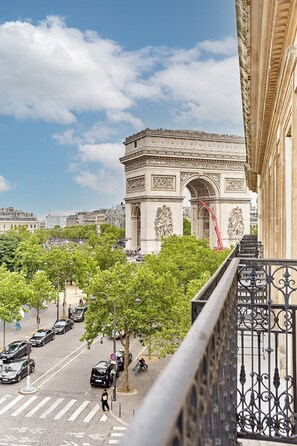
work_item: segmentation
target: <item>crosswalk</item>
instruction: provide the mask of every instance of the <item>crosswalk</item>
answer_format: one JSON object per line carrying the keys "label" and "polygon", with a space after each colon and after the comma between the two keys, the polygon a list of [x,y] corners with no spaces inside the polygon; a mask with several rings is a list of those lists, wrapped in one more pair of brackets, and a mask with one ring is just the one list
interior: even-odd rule
{"label": "crosswalk", "polygon": [[126,427],[122,426],[115,426],[112,431],[111,434],[108,444],[119,444],[121,439],[124,435],[124,434],[127,429]]}
{"label": "crosswalk", "polygon": [[70,423],[79,420],[85,423],[90,423],[92,419],[96,420],[105,421],[108,419],[102,412],[99,404],[94,401],[62,398],[46,396],[13,395],[7,394],[0,398],[0,418],[3,414],[14,417],[22,416],[20,417],[30,418],[32,417],[42,419],[60,420],[67,421]]}

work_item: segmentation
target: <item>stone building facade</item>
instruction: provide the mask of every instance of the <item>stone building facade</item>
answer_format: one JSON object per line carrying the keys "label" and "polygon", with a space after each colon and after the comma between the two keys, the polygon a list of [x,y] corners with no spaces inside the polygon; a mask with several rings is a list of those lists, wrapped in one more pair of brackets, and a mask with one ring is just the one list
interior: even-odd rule
{"label": "stone building facade", "polygon": [[6,208],[0,208],[0,234],[6,232],[11,229],[14,229],[20,227],[25,227],[29,232],[33,233],[39,227],[37,219],[32,212],[25,212],[21,210],[18,210],[12,207]]}
{"label": "stone building facade", "polygon": [[268,258],[296,258],[297,254],[297,0],[236,0],[237,25],[242,94],[247,156],[246,172],[248,187],[258,194],[258,223],[259,237],[264,246],[264,256]]}
{"label": "stone building facade", "polygon": [[196,131],[165,130],[161,129],[155,130],[147,129],[125,139],[125,155],[119,160],[125,165],[126,187],[126,248],[146,253],[159,252],[162,236],[174,234],[183,235],[183,205],[185,189],[189,190],[191,198],[191,220],[192,233],[199,238],[207,238],[214,248],[217,244],[217,238],[209,211],[201,204],[201,200],[213,210],[217,220],[224,246],[228,247],[241,239],[242,235],[250,231],[250,194],[246,185],[244,166],[246,156],[244,141],[241,137],[212,134]]}

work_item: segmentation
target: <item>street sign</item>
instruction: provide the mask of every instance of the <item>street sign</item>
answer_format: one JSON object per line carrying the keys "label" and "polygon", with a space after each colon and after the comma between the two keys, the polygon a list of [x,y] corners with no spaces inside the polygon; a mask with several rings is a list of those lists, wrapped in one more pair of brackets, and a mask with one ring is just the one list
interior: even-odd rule
{"label": "street sign", "polygon": [[117,359],[117,357],[115,353],[111,353],[110,355],[110,359],[113,361],[116,361]]}

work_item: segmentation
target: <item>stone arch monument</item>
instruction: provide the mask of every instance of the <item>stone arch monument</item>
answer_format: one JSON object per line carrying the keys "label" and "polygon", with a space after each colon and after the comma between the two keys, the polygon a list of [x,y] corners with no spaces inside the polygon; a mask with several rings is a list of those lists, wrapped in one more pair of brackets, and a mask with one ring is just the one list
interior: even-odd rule
{"label": "stone arch monument", "polygon": [[125,155],[119,160],[125,165],[126,187],[126,249],[139,250],[143,253],[152,253],[160,250],[162,236],[174,234],[183,235],[183,204],[186,187],[190,194],[192,234],[200,238],[208,238],[211,247],[218,245],[213,222],[207,209],[200,204],[201,200],[215,212],[224,247],[228,247],[241,239],[243,234],[249,233],[250,223],[250,194],[246,186],[244,166],[246,157],[245,152],[244,139],[240,137],[205,133],[200,131],[156,130],[147,129],[125,139]]}

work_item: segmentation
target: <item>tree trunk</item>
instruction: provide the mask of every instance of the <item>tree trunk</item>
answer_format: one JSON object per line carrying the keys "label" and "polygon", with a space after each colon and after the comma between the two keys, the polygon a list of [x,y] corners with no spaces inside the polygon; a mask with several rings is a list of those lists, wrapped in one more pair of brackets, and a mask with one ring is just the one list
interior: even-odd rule
{"label": "tree trunk", "polygon": [[3,350],[6,346],[6,339],[5,339],[6,325],[5,327],[6,322],[3,318],[2,320],[3,324]]}
{"label": "tree trunk", "polygon": [[129,363],[128,359],[129,357],[130,337],[130,331],[126,332],[125,341],[124,343],[123,341],[125,353],[124,366],[124,381],[123,390],[127,392],[130,390],[129,385],[129,368],[128,370]]}
{"label": "tree trunk", "polygon": [[37,329],[38,330],[39,330],[40,324],[40,311],[38,307],[36,310],[37,311],[36,315]]}

